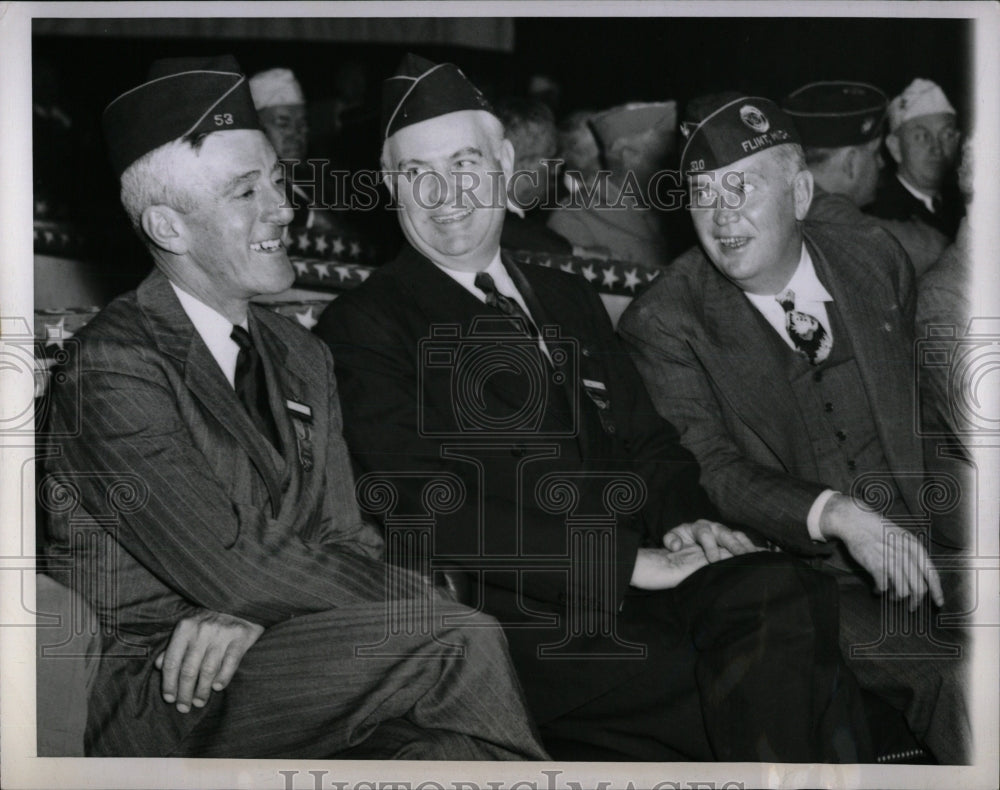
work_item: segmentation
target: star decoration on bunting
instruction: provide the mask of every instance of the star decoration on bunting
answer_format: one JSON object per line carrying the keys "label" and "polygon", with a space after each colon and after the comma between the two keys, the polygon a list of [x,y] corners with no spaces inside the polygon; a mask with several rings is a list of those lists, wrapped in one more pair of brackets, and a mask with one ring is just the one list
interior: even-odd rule
{"label": "star decoration on bunting", "polygon": [[351,242],[350,247],[350,256],[355,258],[359,256],[361,249],[360,245],[356,242]]}
{"label": "star decoration on bunting", "polygon": [[298,246],[304,251],[310,249],[310,241],[309,234],[305,232],[298,235]]}
{"label": "star decoration on bunting", "polygon": [[636,287],[640,284],[641,280],[638,276],[638,269],[634,269],[625,272],[625,280],[624,287],[625,287],[634,292]]}
{"label": "star decoration on bunting", "polygon": [[570,273],[574,273],[574,269],[573,262],[570,260],[559,266],[559,268],[563,271]]}
{"label": "star decoration on bunting", "polygon": [[45,346],[55,345],[59,350],[63,350],[64,346],[64,341],[72,337],[74,333],[68,330],[65,326],[65,315],[55,324],[45,324],[46,340]]}
{"label": "star decoration on bunting", "polygon": [[316,325],[317,321],[313,314],[313,307],[307,307],[302,313],[295,313],[295,318],[305,329],[310,330]]}
{"label": "star decoration on bunting", "polygon": [[319,236],[315,241],[315,249],[317,253],[323,254],[326,250],[329,245],[328,244],[325,236]]}
{"label": "star decoration on bunting", "polygon": [[319,279],[321,280],[325,277],[331,276],[329,271],[330,263],[317,263],[313,264],[314,268]]}
{"label": "star decoration on bunting", "polygon": [[293,265],[295,268],[298,276],[304,276],[308,274],[309,267],[307,263],[302,261],[293,261]]}
{"label": "star decoration on bunting", "polygon": [[602,285],[610,287],[612,286],[620,279],[616,273],[614,266],[611,266],[603,271],[603,280]]}
{"label": "star decoration on bunting", "polygon": [[359,278],[364,281],[369,277],[370,271],[366,269],[357,269],[356,272]]}
{"label": "star decoration on bunting", "polygon": [[351,270],[348,266],[343,265],[334,267],[334,271],[339,275],[341,283],[346,279],[349,279],[351,275]]}
{"label": "star decoration on bunting", "polygon": [[333,241],[333,251],[335,255],[340,255],[344,251],[345,247],[343,243],[339,237],[335,237]]}
{"label": "star decoration on bunting", "polygon": [[581,273],[589,282],[593,282],[597,277],[592,264],[589,264],[581,268]]}
{"label": "star decoration on bunting", "polygon": [[660,271],[655,271],[647,272],[646,279],[647,277],[647,282],[651,282],[659,276]]}

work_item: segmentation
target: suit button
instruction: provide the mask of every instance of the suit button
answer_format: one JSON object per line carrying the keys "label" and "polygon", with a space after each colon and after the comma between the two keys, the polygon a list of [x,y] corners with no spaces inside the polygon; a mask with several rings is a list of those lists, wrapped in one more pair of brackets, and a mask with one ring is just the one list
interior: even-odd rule
{"label": "suit button", "polygon": [[616,425],[613,423],[609,423],[606,428],[607,432],[610,434],[615,434],[616,432]]}
{"label": "suit button", "polygon": [[822,371],[815,371],[813,375],[813,380],[816,382],[821,382],[823,377]]}
{"label": "suit button", "polygon": [[849,470],[853,471],[856,469],[857,465],[855,461],[854,460],[850,460],[847,462],[847,466]]}
{"label": "suit button", "polygon": [[582,348],[581,351],[582,356],[586,357],[590,357],[591,353],[589,349],[587,348]]}
{"label": "suit button", "polygon": [[829,413],[833,412],[834,408],[832,402],[828,402],[824,404],[824,408],[825,412]]}
{"label": "suit button", "polygon": [[847,436],[843,430],[838,430],[835,435],[838,440],[842,442],[846,440]]}
{"label": "suit button", "polygon": [[526,449],[522,446],[515,446],[510,451],[512,456],[516,458],[520,458],[524,457],[526,453]]}

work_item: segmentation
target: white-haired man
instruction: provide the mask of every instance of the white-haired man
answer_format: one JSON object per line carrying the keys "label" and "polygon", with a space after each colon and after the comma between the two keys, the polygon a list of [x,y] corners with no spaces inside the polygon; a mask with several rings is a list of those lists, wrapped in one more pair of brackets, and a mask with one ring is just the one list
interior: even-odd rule
{"label": "white-haired man", "polygon": [[[290,218],[276,153],[259,127],[247,84],[234,59],[173,59],[154,63],[146,82],[115,99],[104,112],[105,135],[127,209],[157,266],[137,290],[117,298],[79,334],[79,365],[67,387],[56,387],[53,421],[56,430],[79,409],[80,429],[49,467],[55,484],[70,486],[77,498],[48,519],[52,551],[64,559],[61,578],[89,600],[104,624],[103,656],[90,699],[86,744],[90,755],[326,758],[346,755],[448,759],[537,759],[546,757],[534,738],[500,633],[489,620],[425,593],[425,580],[382,562],[380,535],[358,513],[329,351],[300,326],[249,302],[255,295],[282,292],[294,276],[280,237]],[[431,606],[431,616],[461,613],[480,628],[447,627],[435,634],[394,620],[395,600]]]}

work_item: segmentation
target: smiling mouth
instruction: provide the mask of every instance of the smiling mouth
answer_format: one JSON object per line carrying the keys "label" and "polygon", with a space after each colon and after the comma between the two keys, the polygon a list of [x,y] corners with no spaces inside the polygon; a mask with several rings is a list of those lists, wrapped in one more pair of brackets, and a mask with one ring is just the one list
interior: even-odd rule
{"label": "smiling mouth", "polygon": [[284,247],[281,239],[277,238],[254,243],[250,245],[251,250],[257,252],[275,252],[280,250]]}
{"label": "smiling mouth", "polygon": [[435,223],[440,224],[450,224],[459,222],[472,214],[473,209],[471,208],[462,211],[446,215],[439,215],[432,218]]}
{"label": "smiling mouth", "polygon": [[750,239],[749,237],[719,237],[717,240],[720,245],[728,249],[738,249],[744,247],[749,243]]}

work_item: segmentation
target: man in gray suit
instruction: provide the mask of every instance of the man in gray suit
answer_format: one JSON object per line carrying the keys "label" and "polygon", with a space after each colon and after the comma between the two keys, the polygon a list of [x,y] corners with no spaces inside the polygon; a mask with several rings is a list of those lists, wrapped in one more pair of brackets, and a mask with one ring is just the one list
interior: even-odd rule
{"label": "man in gray suit", "polygon": [[941,579],[921,540],[908,526],[919,526],[929,501],[924,492],[921,444],[913,429],[913,272],[905,253],[884,230],[804,223],[814,190],[795,128],[785,113],[767,99],[732,93],[696,99],[689,107],[681,166],[691,185],[692,217],[700,244],[674,262],[655,285],[632,304],[619,323],[659,413],[677,426],[683,443],[700,461],[702,482],[724,519],[750,527],[783,549],[814,557],[814,564],[838,579],[841,602],[841,644],[859,681],[906,713],[911,728],[942,763],[966,760],[970,731],[953,635],[942,636],[932,624],[931,604],[944,605]]}
{"label": "man in gray suit", "polygon": [[[46,481],[51,557],[61,579],[91,603],[102,622],[102,660],[88,705],[87,750],[90,755],[331,758],[337,756],[454,759],[545,759],[532,731],[502,635],[490,620],[437,597],[420,577],[384,564],[380,536],[358,513],[329,351],[299,326],[249,302],[254,295],[284,291],[294,279],[281,236],[291,217],[275,152],[262,131],[244,78],[233,58],[157,61],[146,82],[114,100],[104,112],[105,134],[127,211],[157,265],[138,289],[115,300],[79,334],[77,369],[54,395],[53,431],[68,435]],[[423,606],[430,612],[421,622],[401,621],[398,613]],[[438,625],[437,619],[458,614],[475,629]]]}

